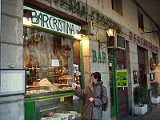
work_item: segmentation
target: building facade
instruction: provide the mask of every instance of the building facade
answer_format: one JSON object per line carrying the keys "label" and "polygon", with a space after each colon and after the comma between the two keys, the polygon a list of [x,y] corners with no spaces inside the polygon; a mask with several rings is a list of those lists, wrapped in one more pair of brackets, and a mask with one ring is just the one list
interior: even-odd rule
{"label": "building facade", "polygon": [[[90,82],[90,76],[92,72],[98,71],[101,72],[103,84],[107,89],[109,101],[109,107],[107,111],[103,113],[103,120],[120,120],[129,115],[134,115],[134,102],[133,91],[135,86],[142,85],[148,85],[149,87],[152,81],[160,82],[160,66],[157,64],[160,63],[160,46],[159,36],[155,33],[147,33],[150,31],[156,31],[159,29],[145,14],[132,0],[128,1],[128,0],[123,1],[119,0],[105,0],[107,1],[99,0],[70,0],[66,1],[60,0],[35,0],[31,1],[25,0],[2,0],[1,3],[2,7],[1,16],[1,69],[7,69],[13,66],[18,69],[24,69],[24,32],[27,28],[36,29],[31,27],[24,25],[23,20],[25,6],[41,12],[58,18],[59,19],[68,21],[81,27],[81,29],[77,29],[86,31],[86,36],[82,36],[77,46],[73,46],[73,52],[75,59],[70,58],[70,66],[75,63],[79,65],[81,70],[81,80],[80,80],[82,88],[85,88]],[[25,95],[20,95],[6,96],[0,97],[0,119],[7,120],[11,118],[14,120],[25,120]],[[60,34],[56,31],[48,31],[49,24],[48,22],[48,27],[41,31],[44,32],[65,37],[62,39],[74,39],[70,36],[61,33]],[[47,27],[47,22],[53,18],[39,16],[39,20],[43,19],[43,23],[40,24]],[[114,37],[109,36],[106,31],[110,29],[110,28],[115,29],[116,33]],[[123,82],[118,80],[119,76],[123,76]],[[70,47],[73,40],[69,40],[70,43],[66,42]],[[117,73],[124,73],[124,75],[117,75]],[[37,26],[36,30],[41,30]],[[74,71],[71,66],[70,71]],[[154,77],[149,77],[153,73]],[[52,24],[50,28],[54,28]],[[78,52],[79,56],[76,56]]]}

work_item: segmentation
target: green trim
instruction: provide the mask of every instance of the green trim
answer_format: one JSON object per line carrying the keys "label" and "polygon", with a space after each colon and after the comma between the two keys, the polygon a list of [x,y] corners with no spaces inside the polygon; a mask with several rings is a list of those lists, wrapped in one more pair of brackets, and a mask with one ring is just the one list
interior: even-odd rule
{"label": "green trim", "polygon": [[35,103],[33,102],[28,102],[26,103],[25,101],[24,106],[25,110],[24,111],[25,115],[24,113],[25,119],[26,120],[36,120],[35,111]]}
{"label": "green trim", "polygon": [[80,61],[81,75],[81,87],[83,90],[85,85],[84,82],[84,66],[83,53],[83,44],[81,40],[80,43]]}
{"label": "green trim", "polygon": [[75,95],[75,92],[70,92],[72,93],[58,94],[52,95],[39,97],[27,98],[26,97],[24,101],[27,102],[35,101],[40,100],[47,100],[55,98],[66,97]]}
{"label": "green trim", "polygon": [[[118,97],[118,90],[116,84],[116,80],[115,80],[115,84],[114,82],[115,88],[115,92],[116,106],[116,112],[117,120],[119,120],[120,116],[119,118],[119,110]],[[116,50],[113,51],[114,57],[114,63],[115,67],[114,72],[116,72],[117,65],[116,62]],[[115,79],[117,78],[115,78],[115,74],[114,76],[114,80]]]}
{"label": "green trim", "polygon": [[115,111],[115,115],[111,114],[111,118],[117,117],[115,118],[118,120],[119,120],[119,116],[118,101],[118,90],[116,86],[116,79],[115,74],[117,65],[116,67],[116,56],[115,52],[117,51],[112,51],[113,55],[113,58],[109,58],[109,62],[113,63],[112,64],[112,68],[113,66],[112,71],[112,75],[113,79],[112,77],[113,81],[113,87],[114,101],[115,106],[112,108],[110,109],[113,111]]}
{"label": "green trim", "polygon": [[110,112],[111,114],[110,113],[111,118],[116,117],[117,116],[116,103],[116,99],[115,86],[115,71],[114,73],[115,69],[115,62],[113,61],[116,61],[112,58],[109,58],[109,63],[112,63],[112,81],[113,79],[112,83],[112,87],[109,88],[112,88],[113,92],[114,101],[112,102],[114,102],[114,106],[111,106]]}

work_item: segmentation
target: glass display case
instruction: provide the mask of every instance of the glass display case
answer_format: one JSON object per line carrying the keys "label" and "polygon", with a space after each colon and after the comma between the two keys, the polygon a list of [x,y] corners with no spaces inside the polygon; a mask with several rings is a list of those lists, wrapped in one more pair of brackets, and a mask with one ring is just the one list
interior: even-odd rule
{"label": "glass display case", "polygon": [[34,96],[36,97],[31,97],[31,96],[25,99],[25,120],[74,120],[78,119],[77,120],[81,118],[83,111],[83,99],[77,98],[79,99],[75,99],[74,92],[69,92],[71,93],[55,94],[54,95],[48,94],[47,96],[45,93],[43,97]]}

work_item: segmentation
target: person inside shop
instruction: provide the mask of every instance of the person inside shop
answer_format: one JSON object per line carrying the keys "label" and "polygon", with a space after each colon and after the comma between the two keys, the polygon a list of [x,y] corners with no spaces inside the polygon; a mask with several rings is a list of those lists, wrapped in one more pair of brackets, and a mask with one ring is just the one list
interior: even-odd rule
{"label": "person inside shop", "polygon": [[84,113],[84,119],[87,120],[102,120],[102,115],[103,111],[102,109],[102,105],[107,102],[108,98],[107,100],[107,92],[106,87],[103,86],[103,81],[101,79],[101,74],[98,72],[93,72],[91,75],[91,82],[83,91],[80,87],[80,86],[75,83],[72,83],[72,87],[74,88],[76,93],[79,97],[83,97],[85,98]]}

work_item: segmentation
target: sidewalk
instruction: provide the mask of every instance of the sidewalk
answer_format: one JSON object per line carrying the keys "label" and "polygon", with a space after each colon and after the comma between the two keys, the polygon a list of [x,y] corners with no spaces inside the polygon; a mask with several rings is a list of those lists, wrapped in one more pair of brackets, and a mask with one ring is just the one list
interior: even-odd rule
{"label": "sidewalk", "polygon": [[121,120],[160,120],[160,104],[157,105],[152,105],[152,110],[153,111],[149,110],[148,111],[145,115],[141,116],[129,116]]}

